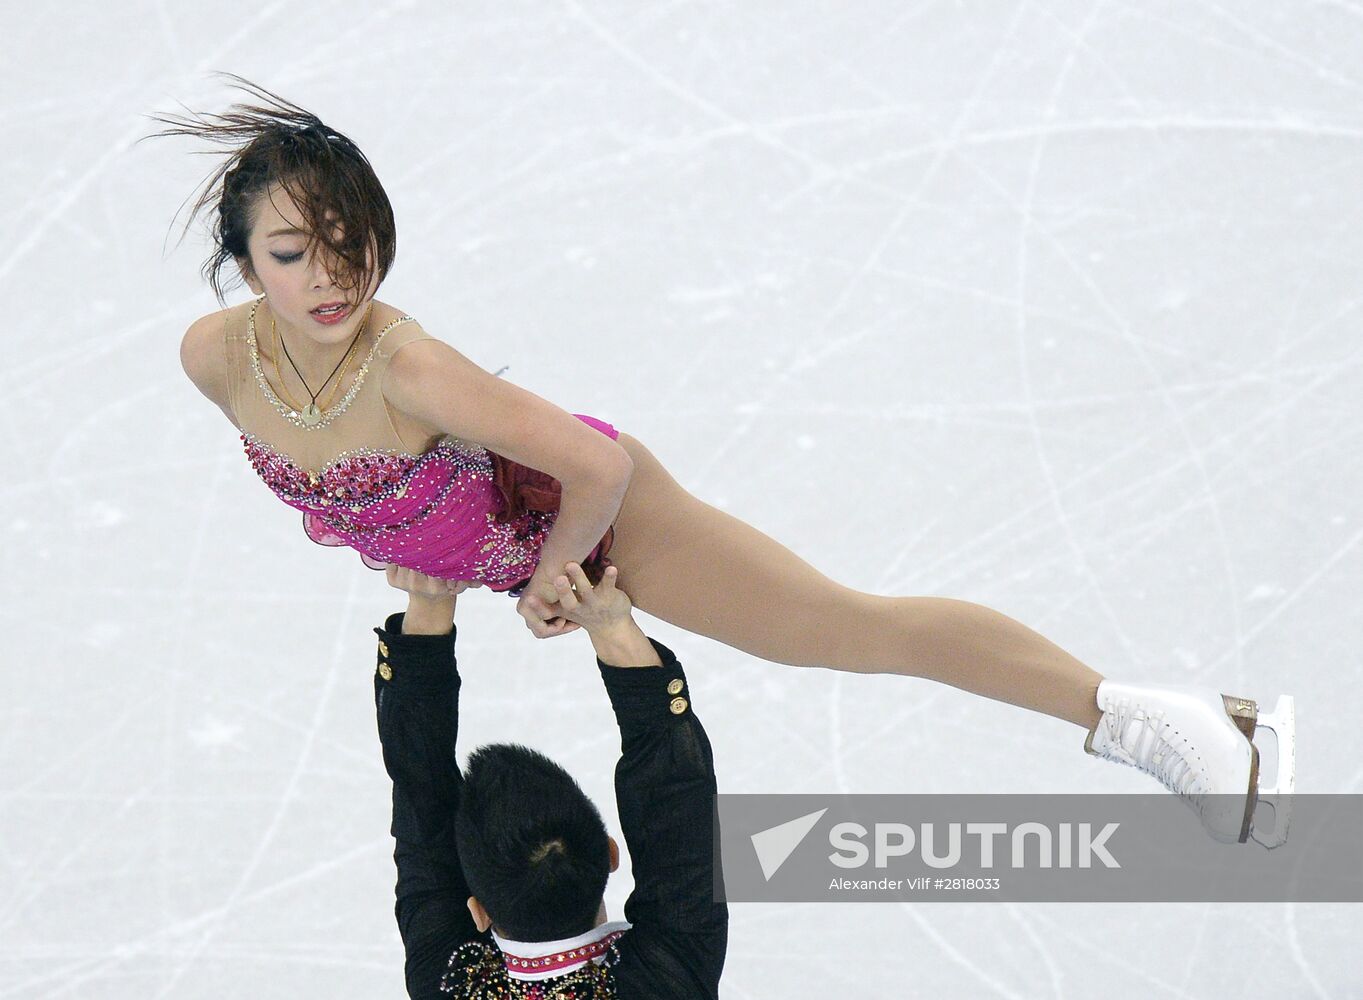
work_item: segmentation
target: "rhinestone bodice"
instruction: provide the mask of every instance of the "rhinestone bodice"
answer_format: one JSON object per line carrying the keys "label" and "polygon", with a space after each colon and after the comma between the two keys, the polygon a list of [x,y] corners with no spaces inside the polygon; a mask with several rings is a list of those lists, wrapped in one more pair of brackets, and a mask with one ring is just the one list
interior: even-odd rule
{"label": "rhinestone bodice", "polygon": [[253,434],[240,436],[252,467],[280,500],[303,513],[305,533],[320,545],[354,547],[373,569],[394,562],[441,578],[482,581],[492,590],[507,590],[533,573],[544,538],[557,518],[553,512],[530,511],[506,524],[496,518],[504,506],[494,486],[491,457],[486,449],[447,436],[422,456],[365,449],[341,455],[317,473],[306,470]]}
{"label": "rhinestone bodice", "polygon": [[284,499],[309,500],[323,506],[361,503],[373,498],[386,488],[402,482],[421,458],[415,455],[367,449],[344,453],[325,466],[320,474],[304,469],[260,439],[244,433],[241,437],[249,460],[270,488]]}
{"label": "rhinestone bodice", "polygon": [[[316,426],[302,426],[280,410],[279,401],[263,378],[247,317],[240,312],[228,314],[224,328],[229,403],[248,459],[259,477],[281,501],[301,512],[307,536],[321,545],[354,547],[368,567],[383,570],[391,562],[439,578],[480,581],[491,590],[512,592],[534,573],[545,538],[557,520],[559,483],[548,476],[496,456],[480,445],[447,434],[426,439],[414,448],[404,440],[382,395],[383,376],[394,353],[414,340],[431,339],[413,322],[384,326],[349,393]],[[584,415],[576,415],[613,439],[618,433],[608,424]],[[583,567],[610,548],[605,537]]]}

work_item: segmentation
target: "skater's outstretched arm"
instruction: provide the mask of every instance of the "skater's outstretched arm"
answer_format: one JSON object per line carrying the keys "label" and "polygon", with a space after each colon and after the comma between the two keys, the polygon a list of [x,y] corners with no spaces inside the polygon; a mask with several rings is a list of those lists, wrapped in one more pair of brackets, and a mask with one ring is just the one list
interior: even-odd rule
{"label": "skater's outstretched arm", "polygon": [[466,907],[470,893],[462,871],[455,841],[455,821],[463,779],[455,756],[460,681],[455,658],[454,598],[445,581],[433,580],[390,565],[388,582],[410,592],[407,612],[390,616],[379,629],[378,666],[374,680],[378,726],[385,766],[393,782],[392,834],[396,840],[397,885],[395,914],[406,952],[405,975],[411,997],[439,996],[438,985],[451,953],[464,943],[481,937]]}
{"label": "skater's outstretched arm", "polygon": [[728,911],[724,902],[715,902],[715,883],[720,876],[715,855],[713,814],[716,780],[710,743],[691,703],[691,692],[681,665],[670,649],[645,635],[632,618],[629,597],[614,587],[617,571],[611,566],[595,589],[577,564],[569,563],[568,574],[553,581],[559,596],[558,613],[586,628],[596,652],[598,666],[620,728],[622,752],[614,773],[618,813],[631,860],[634,888],[625,904],[625,917],[632,925],[616,975],[621,992],[634,985],[642,996],[666,982],[670,996],[716,997],[727,946]]}

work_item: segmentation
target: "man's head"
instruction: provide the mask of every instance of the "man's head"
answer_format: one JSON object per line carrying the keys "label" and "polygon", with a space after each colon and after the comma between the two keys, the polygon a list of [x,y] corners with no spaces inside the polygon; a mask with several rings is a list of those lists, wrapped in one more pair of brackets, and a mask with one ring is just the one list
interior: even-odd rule
{"label": "man's head", "polygon": [[618,867],[618,846],[608,835],[599,811],[567,772],[541,754],[520,745],[497,744],[480,747],[470,756],[465,771],[456,826],[456,839],[462,865],[471,892],[470,909],[482,930],[490,923],[505,937],[528,942],[557,940],[582,934],[604,921],[602,898],[608,875]]}

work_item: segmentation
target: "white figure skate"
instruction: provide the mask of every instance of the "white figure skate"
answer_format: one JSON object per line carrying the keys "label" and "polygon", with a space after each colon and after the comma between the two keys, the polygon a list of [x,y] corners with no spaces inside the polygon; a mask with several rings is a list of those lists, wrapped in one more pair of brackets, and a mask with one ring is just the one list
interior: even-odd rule
{"label": "white figure skate", "polygon": [[[1269,849],[1280,846],[1287,840],[1295,773],[1295,714],[1293,697],[1280,695],[1272,713],[1260,712],[1255,701],[1222,695],[1213,689],[1178,686],[1155,687],[1103,680],[1097,690],[1097,703],[1104,713],[1085,741],[1086,753],[1135,767],[1157,778],[1197,812],[1207,832],[1220,843],[1244,843],[1250,837]],[[1260,772],[1260,749],[1254,739],[1268,729],[1275,736],[1273,752],[1265,751],[1266,761],[1277,765],[1268,784]]]}

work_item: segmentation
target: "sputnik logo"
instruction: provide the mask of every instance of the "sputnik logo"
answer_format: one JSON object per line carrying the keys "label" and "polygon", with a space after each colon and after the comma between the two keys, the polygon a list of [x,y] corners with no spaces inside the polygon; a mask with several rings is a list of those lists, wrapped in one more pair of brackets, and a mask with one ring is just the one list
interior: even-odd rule
{"label": "sputnik logo", "polygon": [[822,816],[828,811],[826,807],[820,810],[753,834],[750,838],[759,861],[765,880],[769,882]]}

